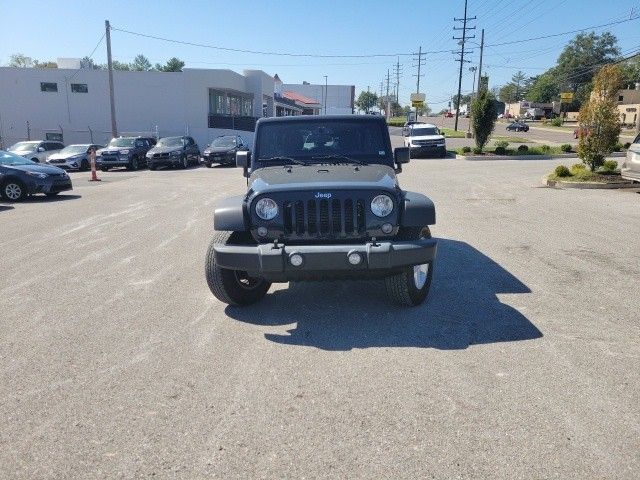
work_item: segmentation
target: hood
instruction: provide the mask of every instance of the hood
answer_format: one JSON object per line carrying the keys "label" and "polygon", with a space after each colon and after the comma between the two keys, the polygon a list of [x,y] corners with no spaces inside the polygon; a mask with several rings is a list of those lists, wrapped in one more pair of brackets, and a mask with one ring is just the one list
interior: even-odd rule
{"label": "hood", "polygon": [[440,140],[444,141],[445,137],[442,135],[425,135],[423,136],[410,136],[411,141],[412,140]]}
{"label": "hood", "polygon": [[182,151],[184,147],[176,146],[170,146],[162,147],[164,146],[156,147],[158,146],[151,148],[148,152],[149,154],[162,153],[166,153],[174,151]]}
{"label": "hood", "polygon": [[249,179],[250,188],[255,192],[286,190],[345,189],[385,189],[392,190],[397,187],[397,181],[394,169],[388,166],[379,164],[359,166],[360,165],[341,165],[315,165],[303,166],[299,165],[266,167],[259,169],[252,173]]}
{"label": "hood", "polygon": [[205,151],[213,153],[226,153],[234,151],[236,147],[213,147],[210,146],[206,147]]}
{"label": "hood", "polygon": [[136,147],[131,146],[129,147],[107,147],[97,150],[96,154],[97,153],[113,152],[117,152],[123,150],[132,150]]}
{"label": "hood", "polygon": [[63,169],[53,166],[44,164],[37,164],[35,163],[31,165],[6,165],[5,167],[25,172],[28,171],[48,174],[49,175],[54,175],[67,174]]}
{"label": "hood", "polygon": [[83,153],[62,153],[58,152],[53,154],[48,157],[48,161],[49,160],[68,159],[74,157],[80,157],[84,155]]}
{"label": "hood", "polygon": [[8,152],[12,153],[19,156],[26,156],[31,155],[37,153],[36,150],[37,149],[32,149],[28,150],[8,150]]}

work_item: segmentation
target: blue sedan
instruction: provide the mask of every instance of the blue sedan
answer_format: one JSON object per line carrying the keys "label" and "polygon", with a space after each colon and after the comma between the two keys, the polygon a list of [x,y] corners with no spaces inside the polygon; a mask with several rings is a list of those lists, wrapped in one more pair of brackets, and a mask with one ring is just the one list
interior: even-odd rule
{"label": "blue sedan", "polygon": [[57,167],[40,164],[11,153],[0,150],[0,195],[6,200],[15,202],[24,200],[27,196],[40,193],[50,196],[54,196],[63,191],[72,190],[72,181],[65,171]]}

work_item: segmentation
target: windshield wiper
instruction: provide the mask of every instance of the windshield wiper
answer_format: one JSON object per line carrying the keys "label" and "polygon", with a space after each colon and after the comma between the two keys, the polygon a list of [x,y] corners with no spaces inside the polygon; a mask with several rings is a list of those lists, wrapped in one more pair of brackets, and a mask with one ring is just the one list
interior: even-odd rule
{"label": "windshield wiper", "polygon": [[288,162],[300,165],[307,165],[307,163],[301,160],[290,157],[284,156],[272,156],[274,157],[260,158],[259,157],[259,161],[288,161]]}
{"label": "windshield wiper", "polygon": [[331,154],[327,155],[323,155],[310,157],[315,160],[335,160],[335,163],[351,163],[359,165],[366,165],[365,163],[347,156],[338,154]]}

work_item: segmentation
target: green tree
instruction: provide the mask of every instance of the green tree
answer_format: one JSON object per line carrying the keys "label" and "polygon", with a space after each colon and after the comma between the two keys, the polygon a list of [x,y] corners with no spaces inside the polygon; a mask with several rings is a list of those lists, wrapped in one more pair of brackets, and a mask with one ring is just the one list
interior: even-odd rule
{"label": "green tree", "polygon": [[58,66],[56,62],[52,61],[45,61],[41,62],[37,60],[34,60],[34,65],[32,65],[36,68],[58,68]]}
{"label": "green tree", "polygon": [[[461,99],[460,103],[461,105],[468,104],[471,100],[471,95],[469,94],[461,94],[460,99]],[[456,93],[453,98],[453,109],[457,109],[459,104],[458,100],[458,96]]]}
{"label": "green tree", "polygon": [[471,110],[471,114],[472,130],[474,134],[476,145],[481,151],[488,141],[491,134],[494,128],[497,116],[495,109],[495,103],[489,92],[483,91],[477,95],[472,103]]}
{"label": "green tree", "polygon": [[551,69],[537,77],[533,83],[529,88],[527,96],[527,99],[532,102],[547,103],[554,101],[559,96],[560,88],[556,79],[554,76],[554,70]]}
{"label": "green tree", "polygon": [[508,103],[512,103],[517,99],[516,92],[516,85],[510,82],[504,85],[499,89],[498,94],[498,99],[503,102]]}
{"label": "green tree", "polygon": [[173,57],[167,61],[165,65],[156,64],[155,69],[159,71],[166,72],[181,72],[185,65],[185,62],[175,57]]}
{"label": "green tree", "polygon": [[592,171],[603,164],[605,156],[612,152],[618,140],[621,128],[617,106],[617,100],[618,92],[624,80],[621,69],[616,65],[611,64],[604,67],[598,72],[593,81],[593,87],[589,99],[583,104],[578,117],[578,121],[580,128],[580,138],[577,151],[579,156],[585,164],[589,166]]}
{"label": "green tree", "polygon": [[138,54],[130,65],[131,70],[136,71],[149,71],[153,69],[151,62],[142,54]]}
{"label": "green tree", "polygon": [[129,64],[128,63],[120,62],[116,60],[112,60],[112,66],[113,70],[122,71],[130,71],[131,69]]}
{"label": "green tree", "polygon": [[97,64],[89,57],[86,56],[82,58],[80,62],[81,68],[85,69],[89,69],[96,70],[103,69],[103,66]]}
{"label": "green tree", "polygon": [[10,54],[9,67],[24,68],[30,68],[34,66],[34,62],[32,58],[20,53]]}
{"label": "green tree", "polygon": [[625,86],[626,86],[640,82],[640,55],[638,55],[633,58],[621,64],[620,66],[623,78],[623,82]]}
{"label": "green tree", "polygon": [[526,97],[525,84],[527,77],[522,71],[518,71],[517,73],[513,75],[511,82],[515,87],[515,100],[518,101]]}
{"label": "green tree", "polygon": [[362,91],[355,102],[356,107],[360,110],[364,111],[369,114],[370,109],[376,105],[378,101],[378,96],[373,92]]}
{"label": "green tree", "polygon": [[617,38],[609,32],[605,32],[600,35],[593,32],[578,34],[564,49],[558,58],[554,73],[561,88],[569,91],[576,92],[580,86],[590,83],[599,67],[612,62],[618,58],[620,53],[617,43]]}

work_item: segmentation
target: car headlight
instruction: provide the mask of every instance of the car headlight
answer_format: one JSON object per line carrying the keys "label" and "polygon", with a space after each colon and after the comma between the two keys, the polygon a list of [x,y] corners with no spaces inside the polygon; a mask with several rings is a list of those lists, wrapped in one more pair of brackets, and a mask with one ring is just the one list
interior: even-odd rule
{"label": "car headlight", "polygon": [[44,173],[29,171],[26,172],[26,174],[31,176],[43,179],[48,177],[48,175]]}
{"label": "car headlight", "polygon": [[206,148],[203,152],[203,154],[207,155],[211,153],[211,150],[207,149]]}
{"label": "car headlight", "polygon": [[129,154],[130,150],[126,149],[125,150],[121,150],[119,153],[122,155],[126,155]]}
{"label": "car headlight", "polygon": [[181,150],[176,150],[171,152],[171,155],[176,156],[183,154]]}
{"label": "car headlight", "polygon": [[255,211],[258,216],[259,217],[264,220],[270,220],[276,217],[278,213],[278,207],[275,201],[269,198],[262,198],[256,203],[255,207]]}
{"label": "car headlight", "polygon": [[371,202],[371,210],[373,214],[379,217],[385,217],[389,215],[393,210],[393,200],[387,195],[382,194],[382,195],[375,196]]}

